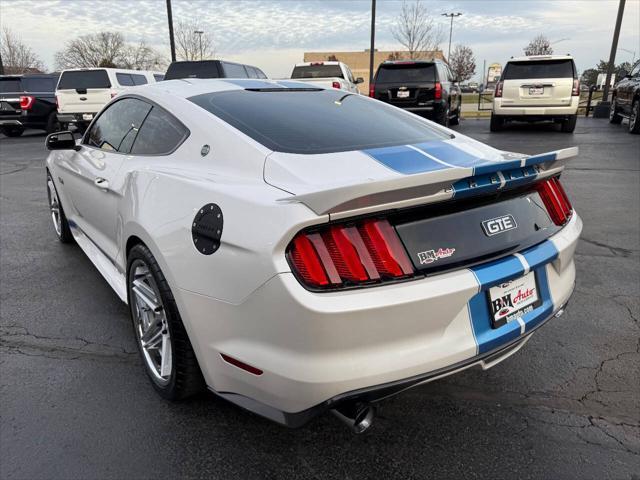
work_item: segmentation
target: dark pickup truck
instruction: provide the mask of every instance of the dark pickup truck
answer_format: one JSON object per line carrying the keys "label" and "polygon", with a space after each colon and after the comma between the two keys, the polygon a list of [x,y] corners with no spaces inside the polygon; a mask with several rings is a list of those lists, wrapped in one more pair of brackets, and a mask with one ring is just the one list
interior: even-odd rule
{"label": "dark pickup truck", "polygon": [[623,78],[616,84],[613,93],[613,98],[610,109],[610,122],[616,124],[622,123],[623,118],[628,118],[628,132],[636,134],[640,134],[640,60],[633,67],[630,73],[622,75]]}
{"label": "dark pickup truck", "polygon": [[409,61],[386,61],[379,65],[374,81],[370,88],[370,97],[377,99],[395,106],[431,119],[445,126],[455,125],[459,123],[461,105],[461,92],[457,82],[449,68],[444,62],[437,60],[427,61],[419,60]]}
{"label": "dark pickup truck", "polygon": [[57,130],[57,126],[55,89],[58,78],[58,74],[26,74],[24,75],[16,75],[0,76],[0,132],[7,136],[16,137],[21,135],[28,128],[45,130],[48,134]]}

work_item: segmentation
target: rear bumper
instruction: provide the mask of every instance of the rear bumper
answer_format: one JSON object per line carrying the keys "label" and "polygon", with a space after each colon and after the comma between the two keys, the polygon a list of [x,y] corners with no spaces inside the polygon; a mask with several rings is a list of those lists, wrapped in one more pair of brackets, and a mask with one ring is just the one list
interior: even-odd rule
{"label": "rear bumper", "polygon": [[23,126],[22,122],[20,120],[16,119],[7,118],[4,118],[0,119],[0,126]]}
{"label": "rear bumper", "polygon": [[[568,301],[573,291],[575,279],[574,251],[582,228],[581,219],[575,213],[568,224],[553,237],[530,249],[475,267],[432,276],[418,280],[367,289],[338,292],[315,293],[305,290],[290,273],[282,273],[273,277],[240,304],[231,304],[181,289],[177,293],[176,298],[207,383],[210,389],[243,407],[283,424],[297,426],[340,402],[353,399],[376,401],[407,388],[477,365],[487,369],[507,357],[541,325],[556,314]],[[486,293],[493,286],[524,275],[528,271],[536,272],[542,304],[521,318],[494,329],[490,324]],[[224,361],[221,352],[264,371],[261,375],[253,375]]]}
{"label": "rear bumper", "polygon": [[58,121],[62,123],[89,123],[92,121],[96,114],[92,112],[87,112],[85,113],[58,113],[57,116]]}
{"label": "rear bumper", "polygon": [[493,102],[493,114],[508,118],[518,119],[523,117],[532,120],[537,117],[539,119],[550,119],[564,117],[577,114],[579,103],[579,97],[571,97],[571,103],[563,106],[538,106],[534,105],[526,106],[512,106],[502,98],[495,98]]}

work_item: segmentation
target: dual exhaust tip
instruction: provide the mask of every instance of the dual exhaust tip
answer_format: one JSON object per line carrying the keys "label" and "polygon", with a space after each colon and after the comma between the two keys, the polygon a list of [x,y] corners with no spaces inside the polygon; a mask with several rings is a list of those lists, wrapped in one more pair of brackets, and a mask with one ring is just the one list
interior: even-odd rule
{"label": "dual exhaust tip", "polygon": [[357,402],[348,402],[341,405],[331,411],[338,419],[348,426],[351,431],[356,434],[361,434],[370,428],[376,415],[376,409],[372,404]]}

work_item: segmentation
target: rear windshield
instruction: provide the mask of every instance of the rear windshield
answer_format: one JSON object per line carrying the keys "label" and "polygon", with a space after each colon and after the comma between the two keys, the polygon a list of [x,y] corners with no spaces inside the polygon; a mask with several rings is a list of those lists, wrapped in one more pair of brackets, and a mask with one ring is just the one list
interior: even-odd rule
{"label": "rear windshield", "polygon": [[575,74],[573,61],[569,59],[564,60],[525,61],[519,62],[509,62],[505,68],[502,76],[502,80],[530,79],[555,78],[574,78]]}
{"label": "rear windshield", "polygon": [[164,80],[180,79],[185,78],[220,78],[217,62],[204,62],[175,62],[170,65],[164,78]]}
{"label": "rear windshield", "polygon": [[293,79],[316,78],[323,78],[334,77],[343,78],[342,70],[339,65],[310,65],[308,66],[296,66],[293,71],[291,78]]}
{"label": "rear windshield", "polygon": [[23,92],[20,79],[18,78],[9,78],[1,79],[0,77],[0,93]]}
{"label": "rear windshield", "polygon": [[27,77],[22,80],[26,92],[51,92],[55,91],[55,84],[57,79],[52,77]]}
{"label": "rear windshield", "polygon": [[238,90],[204,94],[191,97],[189,99],[271,150],[289,153],[314,154],[356,150],[389,146],[420,143],[449,136],[435,129],[418,118],[380,102],[335,90],[310,90],[294,91],[283,89],[279,91],[260,91]]}
{"label": "rear windshield", "polygon": [[420,82],[435,82],[436,78],[436,71],[435,64],[426,63],[424,64],[406,64],[380,65],[375,81],[378,83],[397,83]]}
{"label": "rear windshield", "polygon": [[58,89],[85,89],[106,88],[110,88],[111,84],[107,72],[104,70],[82,70],[80,71],[66,71],[62,73],[58,85]]}

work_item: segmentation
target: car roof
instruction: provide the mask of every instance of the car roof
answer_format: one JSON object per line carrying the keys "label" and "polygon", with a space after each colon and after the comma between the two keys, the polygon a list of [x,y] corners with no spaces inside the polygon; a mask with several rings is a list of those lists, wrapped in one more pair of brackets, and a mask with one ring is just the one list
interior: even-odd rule
{"label": "car roof", "polygon": [[166,93],[184,98],[188,98],[197,95],[208,93],[213,93],[236,90],[283,89],[294,89],[315,90],[324,89],[320,86],[311,86],[307,83],[288,80],[252,79],[243,78],[237,79],[229,78],[209,79],[186,78],[182,79],[167,80],[134,88],[130,90],[132,93],[140,88],[139,93],[153,91],[153,93]]}
{"label": "car roof", "polygon": [[429,59],[431,60],[423,59],[416,59],[412,60],[410,59],[408,60],[387,60],[381,63],[384,65],[388,65],[419,64],[425,64],[440,63],[444,63],[438,59]]}
{"label": "car roof", "polygon": [[85,67],[83,68],[71,68],[62,70],[60,74],[70,71],[93,71],[104,70],[108,72],[123,73],[132,73],[137,74],[152,73],[163,74],[163,72],[159,72],[147,70],[137,70],[120,68],[100,67]]}
{"label": "car roof", "polygon": [[508,61],[511,62],[519,61],[517,62],[530,61],[556,60],[561,60],[565,59],[568,60],[573,60],[573,57],[570,55],[536,55],[532,56],[512,57]]}

